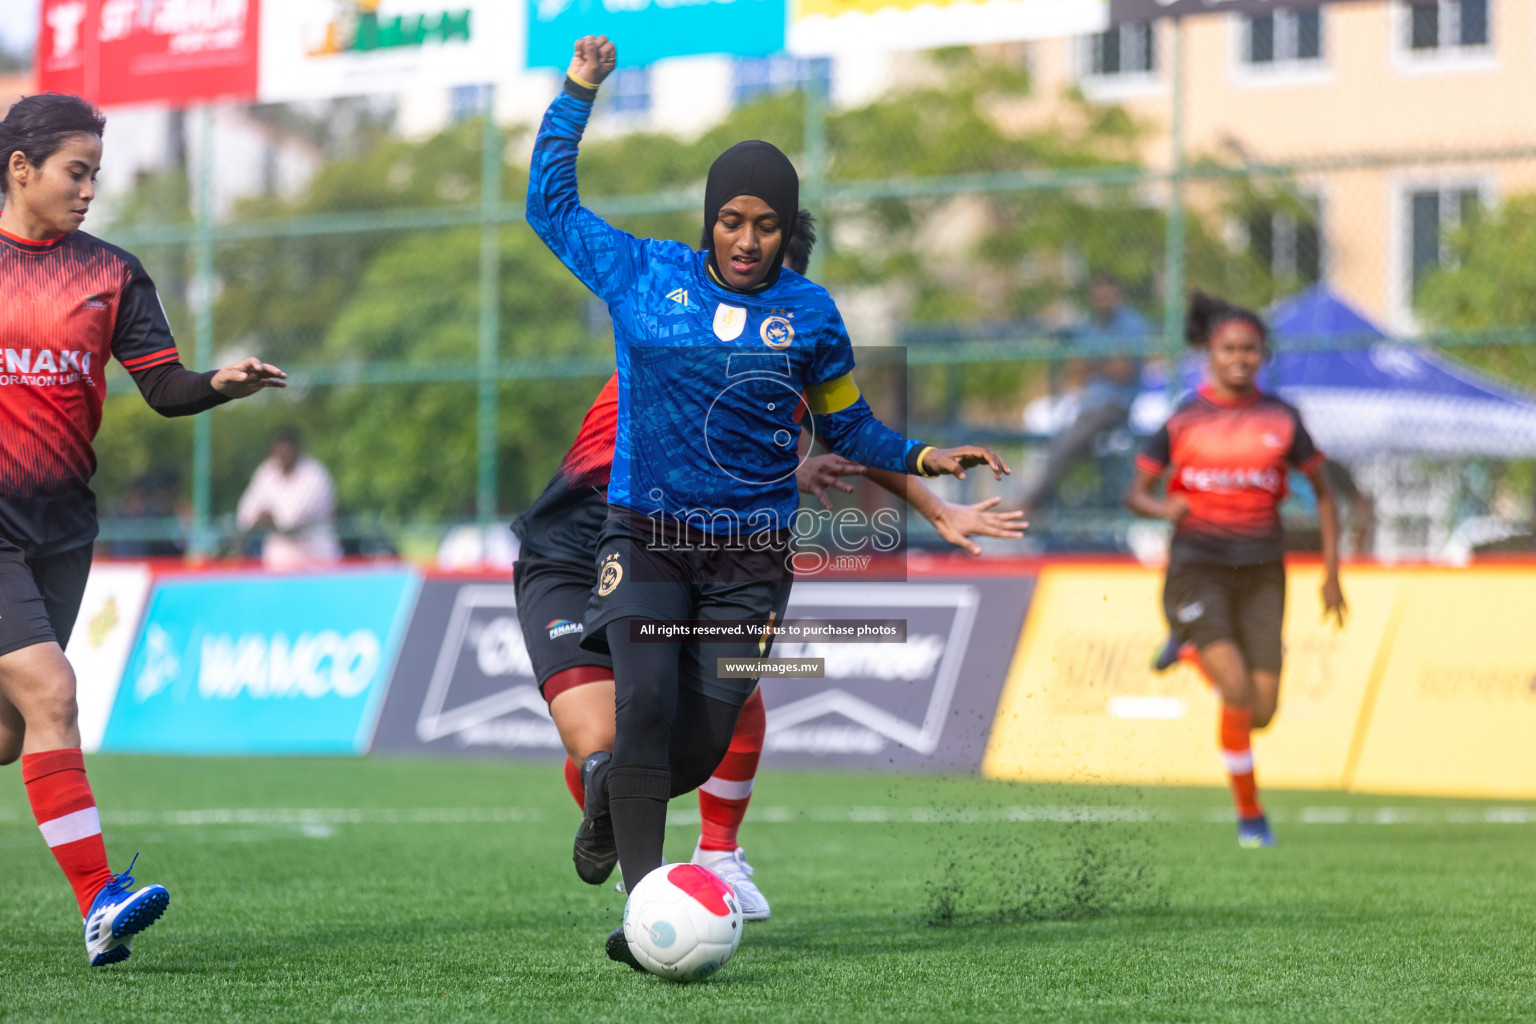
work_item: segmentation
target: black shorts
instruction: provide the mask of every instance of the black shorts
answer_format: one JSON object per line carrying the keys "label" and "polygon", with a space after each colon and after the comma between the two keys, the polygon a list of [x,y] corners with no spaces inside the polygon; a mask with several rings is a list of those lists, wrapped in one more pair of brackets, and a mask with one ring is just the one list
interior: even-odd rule
{"label": "black shorts", "polygon": [[1163,595],[1164,611],[1173,633],[1182,641],[1201,647],[1224,639],[1236,642],[1249,669],[1279,673],[1282,663],[1282,634],[1286,581],[1283,562],[1268,562],[1249,566],[1233,566],[1175,563],[1168,568]]}
{"label": "black shorts", "polygon": [[0,538],[0,656],[40,643],[57,642],[61,648],[67,646],[83,597],[92,559],[92,545],[88,544],[46,557],[28,558],[19,546]]}
{"label": "black shorts", "polygon": [[570,669],[592,668],[612,678],[612,662],[606,653],[587,650],[581,646],[584,629],[583,619],[597,576],[594,564],[562,560],[523,557],[515,563],[513,581],[519,621],[535,676],[547,702],[557,695],[544,689],[552,678]]}
{"label": "black shorts", "polygon": [[[607,652],[606,628],[610,623],[629,618],[676,621],[769,623],[783,621],[793,578],[789,559],[792,552],[788,531],[750,536],[746,542],[729,544],[686,526],[659,543],[649,517],[612,505],[599,538],[597,569],[598,579],[588,602],[582,646],[590,650]],[[747,641],[693,642],[683,644],[680,685],[709,697],[741,706],[757,686],[757,679],[717,677],[717,658],[743,659],[767,657],[772,641],[766,637]]]}

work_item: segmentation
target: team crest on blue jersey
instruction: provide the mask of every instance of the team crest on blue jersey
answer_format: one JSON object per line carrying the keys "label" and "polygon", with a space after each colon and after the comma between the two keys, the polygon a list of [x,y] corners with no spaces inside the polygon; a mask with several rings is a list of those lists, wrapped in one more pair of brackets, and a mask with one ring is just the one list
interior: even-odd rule
{"label": "team crest on blue jersey", "polygon": [[746,325],[747,317],[745,308],[727,305],[722,303],[717,306],[712,329],[718,338],[724,341],[732,341],[740,337]]}
{"label": "team crest on blue jersey", "polygon": [[781,350],[788,348],[794,339],[795,333],[793,326],[786,317],[774,315],[765,319],[760,328],[760,336],[764,344],[772,349]]}

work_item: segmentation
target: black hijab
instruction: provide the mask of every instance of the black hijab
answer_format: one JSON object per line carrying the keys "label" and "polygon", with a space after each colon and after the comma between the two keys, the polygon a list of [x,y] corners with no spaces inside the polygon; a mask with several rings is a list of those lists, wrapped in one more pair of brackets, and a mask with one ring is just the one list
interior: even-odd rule
{"label": "black hijab", "polygon": [[711,166],[706,185],[704,217],[704,239],[716,280],[723,284],[725,280],[716,261],[713,240],[713,231],[720,209],[734,198],[745,195],[756,197],[766,203],[780,219],[782,236],[768,273],[754,291],[771,286],[779,276],[798,213],[798,174],[786,155],[770,143],[754,140],[737,143],[720,155]]}

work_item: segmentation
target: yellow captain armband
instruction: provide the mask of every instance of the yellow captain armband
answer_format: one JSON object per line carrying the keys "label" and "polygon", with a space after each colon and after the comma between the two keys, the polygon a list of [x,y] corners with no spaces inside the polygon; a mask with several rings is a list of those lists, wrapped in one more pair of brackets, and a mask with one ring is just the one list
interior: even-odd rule
{"label": "yellow captain armband", "polygon": [[818,415],[825,415],[841,411],[853,405],[862,396],[851,372],[822,384],[809,386],[806,390],[807,405],[812,413]]}
{"label": "yellow captain armband", "polygon": [[927,455],[935,450],[933,446],[924,446],[919,452],[916,459],[916,467],[920,476],[931,478],[940,475],[936,472],[926,467],[924,459]]}

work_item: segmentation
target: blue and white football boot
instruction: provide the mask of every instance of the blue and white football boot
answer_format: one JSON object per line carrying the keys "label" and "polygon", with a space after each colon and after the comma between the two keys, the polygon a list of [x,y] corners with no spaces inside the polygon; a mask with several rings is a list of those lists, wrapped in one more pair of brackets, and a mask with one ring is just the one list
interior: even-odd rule
{"label": "blue and white football boot", "polygon": [[1238,818],[1238,843],[1240,847],[1250,849],[1274,847],[1275,840],[1265,815],[1261,814],[1252,818]]}
{"label": "blue and white football boot", "polygon": [[89,963],[93,966],[103,966],[125,960],[130,956],[132,937],[150,926],[162,915],[169,902],[169,891],[161,885],[147,885],[135,892],[128,889],[135,882],[130,873],[138,854],[128,869],[116,876],[97,894],[84,921],[84,933]]}

